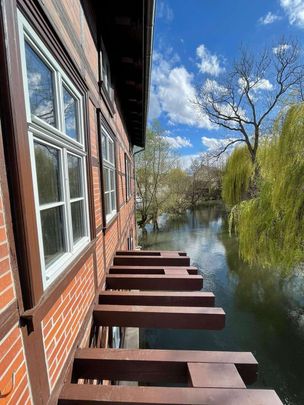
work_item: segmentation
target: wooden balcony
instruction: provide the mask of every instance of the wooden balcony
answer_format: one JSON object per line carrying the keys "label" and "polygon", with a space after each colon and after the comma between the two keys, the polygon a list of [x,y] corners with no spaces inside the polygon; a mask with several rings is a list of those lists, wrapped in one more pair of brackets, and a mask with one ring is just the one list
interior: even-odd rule
{"label": "wooden balcony", "polygon": [[[257,362],[252,354],[247,352],[223,352],[172,350],[115,349],[107,348],[83,348],[76,351],[70,377],[62,389],[59,399],[59,405],[89,404],[160,405],[214,404],[221,405],[275,405],[282,404],[274,390],[247,389],[247,385],[257,381]],[[199,329],[220,330],[225,326],[225,313],[223,309],[215,307],[215,298],[213,293],[200,291],[203,285],[203,278],[194,267],[190,266],[190,260],[185,252],[129,251],[119,251],[116,255],[106,278],[106,290],[100,292],[99,299],[93,311],[93,317],[95,328],[118,327]],[[116,385],[121,381],[136,381],[139,386],[126,386]]]}

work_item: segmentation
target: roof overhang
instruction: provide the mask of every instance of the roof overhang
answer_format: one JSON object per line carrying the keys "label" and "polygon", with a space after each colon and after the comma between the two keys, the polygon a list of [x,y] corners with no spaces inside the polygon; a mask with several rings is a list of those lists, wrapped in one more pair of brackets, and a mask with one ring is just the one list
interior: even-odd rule
{"label": "roof overhang", "polygon": [[115,92],[126,126],[132,144],[142,147],[145,145],[145,137],[148,108],[153,35],[154,16],[155,0],[132,0],[132,1],[120,0],[106,1],[96,2],[98,12],[99,30],[109,58],[112,76],[114,82]]}

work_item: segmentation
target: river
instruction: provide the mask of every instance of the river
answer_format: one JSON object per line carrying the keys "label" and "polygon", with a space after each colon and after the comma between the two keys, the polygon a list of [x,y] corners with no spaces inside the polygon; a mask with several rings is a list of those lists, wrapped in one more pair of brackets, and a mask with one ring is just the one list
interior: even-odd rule
{"label": "river", "polygon": [[155,232],[147,225],[147,235],[139,237],[139,244],[146,250],[185,250],[191,258],[191,264],[197,266],[204,277],[204,290],[214,292],[217,306],[223,307],[226,313],[226,328],[221,331],[143,329],[140,333],[140,346],[144,348],[251,351],[259,363],[259,376],[255,387],[272,388],[276,390],[284,404],[304,405],[304,271],[299,270],[288,276],[282,276],[278,271],[249,266],[239,258],[237,239],[229,236],[225,211],[220,204],[213,204],[193,212],[189,212],[181,218],[171,218],[164,215],[160,218],[160,231]]}

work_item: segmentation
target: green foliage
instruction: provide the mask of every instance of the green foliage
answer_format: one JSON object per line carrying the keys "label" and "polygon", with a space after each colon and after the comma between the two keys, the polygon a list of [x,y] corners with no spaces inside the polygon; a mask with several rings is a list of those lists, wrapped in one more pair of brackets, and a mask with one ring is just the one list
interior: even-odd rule
{"label": "green foliage", "polygon": [[291,107],[285,119],[281,131],[281,135],[276,137],[261,147],[258,159],[260,178],[259,184],[260,190],[256,198],[242,202],[235,206],[231,213],[230,221],[234,223],[239,237],[240,255],[250,263],[256,263],[266,267],[279,267],[287,270],[299,263],[304,261],[304,135],[304,105]]}
{"label": "green foliage", "polygon": [[229,158],[226,165],[223,177],[222,192],[222,197],[225,203],[229,206],[233,206],[239,203],[245,199],[247,192],[249,188],[250,182],[253,172],[253,166],[252,162],[247,146],[243,146],[235,149]]}
{"label": "green foliage", "polygon": [[179,214],[184,213],[188,206],[187,195],[186,195],[189,182],[189,177],[185,171],[180,168],[175,168],[170,171],[166,177],[167,190],[166,195],[166,199],[164,203],[164,212],[171,214]]}

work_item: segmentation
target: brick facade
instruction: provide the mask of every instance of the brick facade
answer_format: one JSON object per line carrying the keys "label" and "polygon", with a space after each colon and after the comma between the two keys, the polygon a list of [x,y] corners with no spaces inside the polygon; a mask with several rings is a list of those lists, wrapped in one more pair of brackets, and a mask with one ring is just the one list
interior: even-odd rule
{"label": "brick facade", "polygon": [[[98,289],[103,288],[105,273],[112,262],[113,256],[117,249],[127,249],[129,235],[135,235],[134,200],[134,181],[132,180],[132,196],[126,202],[125,169],[125,154],[133,166],[132,146],[125,128],[124,120],[119,108],[119,100],[114,100],[114,115],[101,96],[98,84],[98,52],[96,46],[96,27],[89,23],[80,0],[55,1],[45,0],[39,3],[51,29],[58,35],[60,42],[87,87],[87,125],[89,129],[89,164],[91,168],[92,205],[89,212],[94,219],[93,239],[85,260],[79,259],[82,264],[77,270],[70,269],[74,276],[66,282],[64,273],[60,277],[65,288],[61,289],[59,282],[50,286],[50,299],[47,290],[27,318],[23,318],[23,287],[20,282],[20,275],[23,270],[22,263],[16,263],[16,270],[12,271],[11,256],[15,248],[16,233],[12,232],[8,236],[7,221],[14,221],[14,211],[7,197],[6,206],[3,202],[3,190],[12,192],[10,178],[6,174],[6,169],[0,166],[0,318],[4,312],[7,319],[1,326],[6,333],[0,336],[0,389],[2,393],[10,391],[12,372],[16,373],[13,391],[5,398],[0,400],[0,404],[44,404],[52,397],[58,383],[62,381],[73,351],[77,345],[88,341],[91,323],[90,308],[96,298]],[[116,187],[117,191],[118,213],[108,226],[104,225],[102,186],[102,172],[98,128],[98,110],[115,136],[117,182]],[[39,363],[42,368],[40,382],[32,374],[35,367],[33,361],[33,345],[39,354]],[[43,374],[47,380],[48,387],[43,387]],[[26,322],[30,317],[33,327]],[[13,316],[16,322],[11,321]]]}

